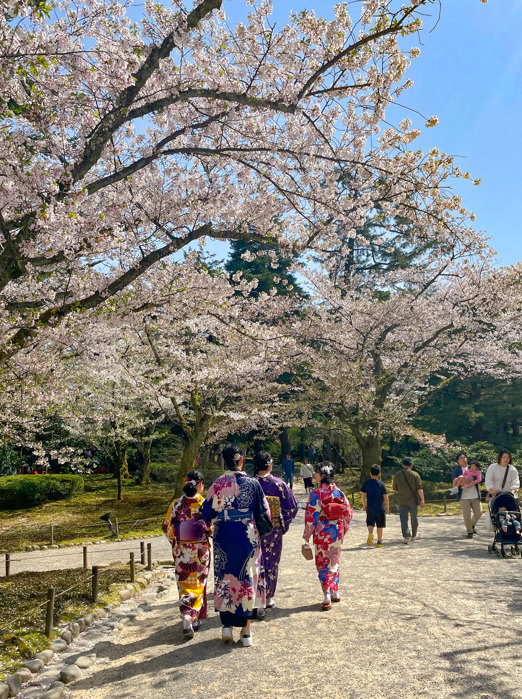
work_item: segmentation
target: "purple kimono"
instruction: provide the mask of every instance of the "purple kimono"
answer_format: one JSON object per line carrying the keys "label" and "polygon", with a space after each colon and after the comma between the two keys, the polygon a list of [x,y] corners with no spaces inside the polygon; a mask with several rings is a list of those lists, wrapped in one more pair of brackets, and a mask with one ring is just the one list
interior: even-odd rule
{"label": "purple kimono", "polygon": [[298,508],[298,503],[290,487],[280,478],[268,474],[264,476],[258,476],[258,480],[265,495],[280,498],[280,520],[275,522],[272,516],[273,529],[269,534],[261,538],[261,545],[264,562],[266,579],[266,595],[268,599],[274,597],[278,578],[278,569],[282,551],[283,535],[287,532],[291,522],[296,516]]}

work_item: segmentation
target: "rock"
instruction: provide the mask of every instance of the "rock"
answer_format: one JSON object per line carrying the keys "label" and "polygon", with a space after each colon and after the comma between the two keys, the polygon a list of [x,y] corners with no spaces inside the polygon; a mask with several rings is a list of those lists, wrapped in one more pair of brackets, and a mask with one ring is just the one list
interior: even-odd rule
{"label": "rock", "polygon": [[29,681],[32,677],[32,673],[30,669],[26,667],[24,667],[17,670],[16,670],[14,674],[19,678],[22,684]]}
{"label": "rock", "polygon": [[88,614],[86,614],[83,618],[85,622],[86,626],[91,626],[96,620],[96,618],[94,614],[90,613]]}
{"label": "rock", "polygon": [[90,667],[96,660],[96,654],[95,653],[87,655],[81,656],[77,659],[75,664],[81,669],[86,669]]}
{"label": "rock", "polygon": [[9,692],[8,696],[13,697],[17,695],[21,690],[21,682],[18,676],[14,675],[10,675],[5,679],[5,683],[8,687],[8,692]]}
{"label": "rock", "polygon": [[40,671],[45,665],[44,661],[36,658],[25,662],[25,667],[29,669],[32,673],[36,673]]}
{"label": "rock", "polygon": [[81,632],[85,631],[87,627],[87,625],[84,619],[85,618],[80,618],[77,622]]}
{"label": "rock", "polygon": [[119,616],[118,622],[117,624],[118,628],[122,627],[130,622],[131,620],[129,616],[121,616],[120,618]]}
{"label": "rock", "polygon": [[126,588],[122,589],[119,594],[122,601],[130,599],[133,595],[133,592]]}
{"label": "rock", "polygon": [[7,699],[9,696],[9,686],[1,681],[0,686],[0,699]]}
{"label": "rock", "polygon": [[107,617],[107,611],[103,608],[99,608],[97,611],[98,617],[101,619],[103,619]]}
{"label": "rock", "polygon": [[83,677],[83,672],[78,666],[73,664],[65,667],[60,671],[60,679],[63,683],[68,684],[77,680]]}
{"label": "rock", "polygon": [[42,545],[41,547],[40,545],[40,550],[48,550],[48,546],[46,545]]}
{"label": "rock", "polygon": [[157,586],[157,591],[160,592],[168,590],[168,587],[165,586],[161,584]]}
{"label": "rock", "polygon": [[34,687],[29,687],[23,690],[22,694],[20,696],[21,699],[38,699],[41,695],[43,691],[42,686],[32,686]]}
{"label": "rock", "polygon": [[43,650],[35,655],[35,659],[42,660],[45,665],[49,664],[52,660],[54,656],[54,652],[51,650]]}
{"label": "rock", "polygon": [[72,643],[73,637],[71,632],[68,628],[61,633],[61,639],[63,639],[68,645]]}
{"label": "rock", "polygon": [[60,699],[64,694],[65,690],[65,686],[64,685],[52,688],[40,695],[40,699]]}
{"label": "rock", "polygon": [[78,637],[80,633],[80,628],[78,623],[76,622],[72,622],[69,626],[69,630],[71,634],[73,639]]}
{"label": "rock", "polygon": [[53,544],[48,548],[53,549],[57,549],[59,548],[58,544]]}
{"label": "rock", "polygon": [[64,650],[67,646],[67,644],[65,640],[61,639],[58,639],[51,642],[51,649],[56,653],[58,653]]}

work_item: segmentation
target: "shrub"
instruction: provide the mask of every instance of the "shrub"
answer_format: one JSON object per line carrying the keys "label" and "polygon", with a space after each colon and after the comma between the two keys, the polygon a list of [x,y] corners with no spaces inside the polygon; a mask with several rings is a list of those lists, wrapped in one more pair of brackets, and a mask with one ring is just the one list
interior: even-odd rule
{"label": "shrub", "polygon": [[152,462],[151,465],[150,477],[152,481],[159,482],[166,482],[171,483],[175,482],[179,469],[178,465],[163,463]]}
{"label": "shrub", "polygon": [[30,507],[54,500],[67,499],[84,491],[84,481],[82,477],[77,475],[19,475],[15,476],[8,476],[0,478],[0,509],[14,509]]}

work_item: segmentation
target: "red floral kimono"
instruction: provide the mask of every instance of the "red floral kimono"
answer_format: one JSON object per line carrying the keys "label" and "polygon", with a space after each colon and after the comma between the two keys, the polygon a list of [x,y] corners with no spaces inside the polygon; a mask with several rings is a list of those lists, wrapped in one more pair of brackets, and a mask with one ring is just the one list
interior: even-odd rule
{"label": "red floral kimono", "polygon": [[[305,526],[303,537],[307,542],[312,535],[315,548],[315,562],[323,592],[338,595],[340,554],[343,540],[353,515],[352,509],[344,493],[334,484],[322,484],[311,492],[305,513]],[[328,516],[329,504],[335,498],[334,506],[338,514]]]}

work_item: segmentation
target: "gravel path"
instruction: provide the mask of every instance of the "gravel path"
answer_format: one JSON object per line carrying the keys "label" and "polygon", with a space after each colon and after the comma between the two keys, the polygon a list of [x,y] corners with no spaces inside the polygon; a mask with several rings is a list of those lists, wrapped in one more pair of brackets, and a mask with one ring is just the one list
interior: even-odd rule
{"label": "gravel path", "polygon": [[[11,575],[23,571],[42,571],[83,567],[83,546],[76,546],[59,549],[51,549],[34,552],[22,552],[12,554],[11,565]],[[138,562],[140,550],[140,540],[125,540],[99,544],[89,544],[88,549],[88,566],[107,564],[120,559],[126,562],[129,560],[129,552],[134,551]],[[152,543],[152,559],[157,560],[166,560],[171,558],[171,549],[166,538],[162,535],[161,537],[143,538],[144,543]],[[4,557],[2,555],[2,565]]]}
{"label": "gravel path", "polygon": [[422,518],[419,531],[422,539],[408,547],[402,544],[398,517],[390,515],[383,549],[367,549],[364,513],[357,512],[344,544],[341,566],[341,602],[329,612],[320,612],[321,594],[313,563],[305,561],[300,554],[303,514],[301,509],[285,540],[276,608],[267,612],[267,621],[253,623],[253,648],[221,644],[219,618],[213,611],[193,641],[183,643],[176,605],[177,593],[173,585],[115,639],[101,643],[96,649],[99,661],[70,689],[72,699],[162,698],[166,696],[240,698],[252,695],[274,698],[318,696],[328,699],[354,697],[359,699],[426,697],[497,697],[521,699],[522,667],[520,656],[522,621],[522,560],[499,560],[486,552],[490,537],[484,531],[484,522],[479,523],[479,535],[473,540],[464,539],[461,517]]}

